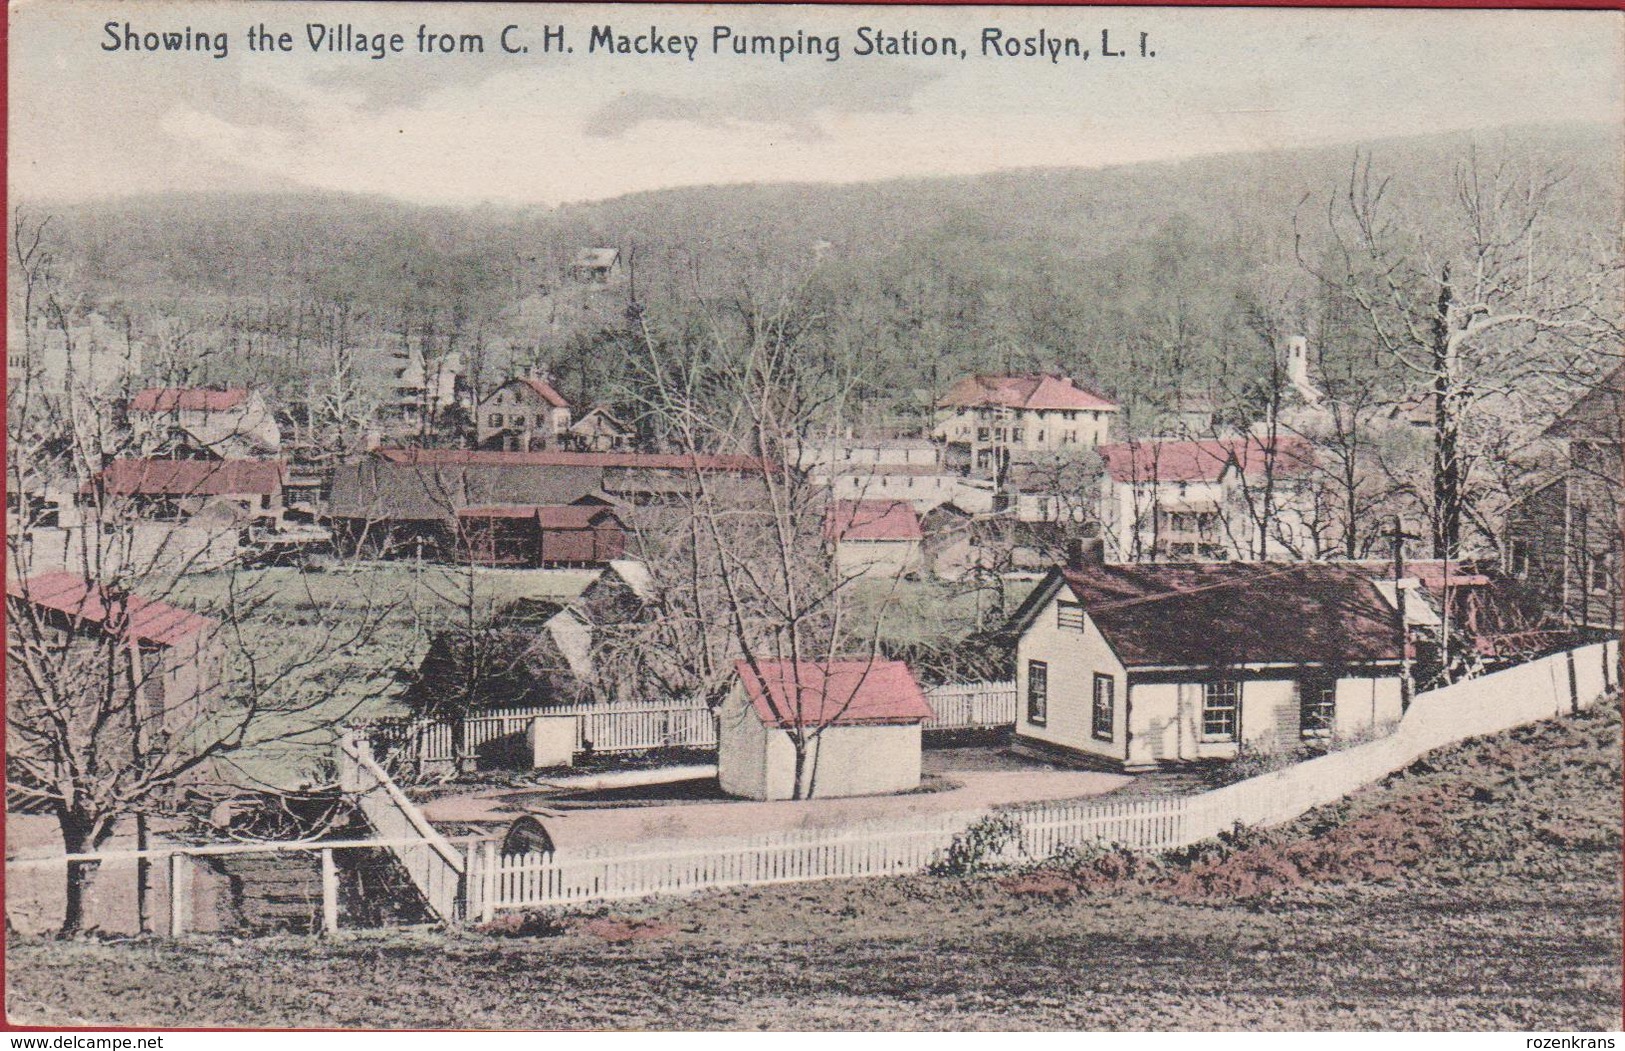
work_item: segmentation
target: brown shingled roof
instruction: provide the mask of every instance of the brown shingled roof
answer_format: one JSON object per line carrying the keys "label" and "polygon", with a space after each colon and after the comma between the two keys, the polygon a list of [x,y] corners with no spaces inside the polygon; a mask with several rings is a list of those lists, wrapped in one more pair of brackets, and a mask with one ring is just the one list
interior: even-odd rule
{"label": "brown shingled roof", "polygon": [[1219,667],[1261,663],[1310,664],[1359,664],[1400,659],[1393,612],[1365,571],[1355,567],[1310,563],[1217,563],[1209,564],[1133,564],[1092,566],[1062,571],[1061,576],[1126,667],[1184,666]]}

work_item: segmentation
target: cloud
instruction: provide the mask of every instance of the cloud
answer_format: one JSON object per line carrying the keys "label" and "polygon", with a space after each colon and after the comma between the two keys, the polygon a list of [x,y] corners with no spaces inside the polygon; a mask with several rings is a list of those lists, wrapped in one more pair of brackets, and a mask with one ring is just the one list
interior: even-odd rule
{"label": "cloud", "polygon": [[914,98],[941,75],[907,69],[861,75],[764,79],[735,83],[710,95],[679,95],[643,90],[625,92],[595,110],[584,121],[581,132],[589,138],[618,138],[649,122],[689,123],[700,127],[722,129],[750,125],[766,126],[807,142],[828,138],[824,117],[839,115],[911,113]]}

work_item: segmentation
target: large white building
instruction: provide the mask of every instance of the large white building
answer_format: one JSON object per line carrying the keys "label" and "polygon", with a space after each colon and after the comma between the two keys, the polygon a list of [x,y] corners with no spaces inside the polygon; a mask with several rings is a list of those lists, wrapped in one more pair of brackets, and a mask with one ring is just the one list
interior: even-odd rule
{"label": "large white building", "polygon": [[987,477],[995,477],[1012,456],[1102,445],[1108,440],[1111,420],[1120,407],[1098,394],[1079,387],[1068,377],[1043,374],[1008,376],[973,375],[960,380],[938,402],[933,436],[943,443],[948,464]]}

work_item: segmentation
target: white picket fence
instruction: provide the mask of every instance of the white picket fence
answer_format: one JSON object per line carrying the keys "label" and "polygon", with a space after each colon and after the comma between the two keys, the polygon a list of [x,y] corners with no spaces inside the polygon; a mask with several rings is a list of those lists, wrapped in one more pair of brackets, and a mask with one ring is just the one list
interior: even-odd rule
{"label": "white picket fence", "polygon": [[928,688],[924,691],[936,716],[924,724],[925,730],[1013,727],[1017,712],[1017,699],[1015,682],[1007,681],[943,685]]}
{"label": "white picket fence", "polygon": [[[1433,748],[1589,707],[1606,691],[1617,687],[1618,641],[1578,649],[1418,696],[1393,735],[1214,790],[1189,796],[1047,804],[999,812],[1020,825],[1017,838],[1004,849],[1004,858],[1045,858],[1070,845],[1113,844],[1141,852],[1189,845],[1240,824],[1269,825],[1284,822],[1399,770]],[[492,849],[470,856],[470,915],[487,917],[503,909],[629,898],[721,887],[918,872],[944,857],[956,838],[992,813],[979,811],[724,839],[612,845],[559,856],[537,853],[501,856]]]}
{"label": "white picket fence", "polygon": [[[676,747],[713,750],[718,746],[715,716],[704,704],[686,703],[661,705],[583,705],[505,709],[465,717],[462,722],[464,756],[475,755],[496,740],[522,735],[537,716],[574,716],[577,720],[577,752],[617,753]],[[989,728],[1014,725],[1017,700],[1013,681],[934,686],[925,691],[937,716],[923,725],[926,730]],[[444,763],[456,760],[455,729],[450,719],[409,721],[381,720],[356,727],[368,736],[377,752],[411,763]]]}

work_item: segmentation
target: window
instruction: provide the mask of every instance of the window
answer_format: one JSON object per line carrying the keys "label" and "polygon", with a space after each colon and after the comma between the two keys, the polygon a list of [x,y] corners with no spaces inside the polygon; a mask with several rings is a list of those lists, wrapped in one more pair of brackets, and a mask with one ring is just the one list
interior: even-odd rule
{"label": "window", "polygon": [[503,418],[500,413],[493,413],[488,416],[488,424],[490,427],[497,428],[501,427]]}
{"label": "window", "polygon": [[1057,605],[1057,627],[1061,629],[1082,632],[1084,628],[1084,616],[1081,604],[1074,602],[1060,601]]}
{"label": "window", "polygon": [[1113,740],[1114,720],[1114,704],[1115,680],[1109,675],[1096,673],[1094,677],[1094,685],[1091,728],[1093,737],[1098,740],[1109,741]]}
{"label": "window", "polygon": [[1041,521],[1047,521],[1049,518],[1049,498],[1040,496],[1037,500],[1037,518]]}
{"label": "window", "polygon": [[546,428],[547,424],[546,416],[542,415],[537,415],[535,418],[535,426],[538,428]]}
{"label": "window", "polygon": [[988,428],[980,426],[977,430],[977,441],[984,444],[990,440],[990,432]]}
{"label": "window", "polygon": [[1300,683],[1300,731],[1303,738],[1323,738],[1331,736],[1335,725],[1335,710],[1336,688],[1335,681],[1323,679],[1309,679]]}
{"label": "window", "polygon": [[1589,556],[1589,586],[1591,591],[1595,593],[1607,593],[1612,590],[1613,576],[1611,569],[1612,560],[1608,552],[1591,552]]}
{"label": "window", "polygon": [[1018,427],[1019,428],[1012,428],[1010,440],[1014,442],[1021,442],[1023,439],[1023,429]]}
{"label": "window", "polygon": [[1202,715],[1202,739],[1206,741],[1234,741],[1238,740],[1239,714],[1239,683],[1232,681],[1204,684]]}
{"label": "window", "polygon": [[1039,430],[1036,436],[1036,440],[1040,443],[1045,442],[1045,433],[1043,430]]}
{"label": "window", "polygon": [[1530,549],[1528,541],[1520,539],[1514,539],[1511,544],[1510,569],[1514,576],[1525,579],[1528,575],[1530,568]]}
{"label": "window", "polygon": [[1045,724],[1047,715],[1047,663],[1030,659],[1028,663],[1027,715],[1028,723],[1041,726]]}

